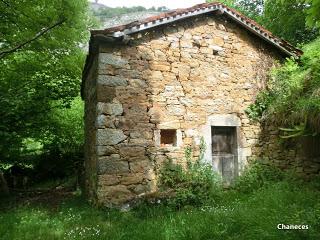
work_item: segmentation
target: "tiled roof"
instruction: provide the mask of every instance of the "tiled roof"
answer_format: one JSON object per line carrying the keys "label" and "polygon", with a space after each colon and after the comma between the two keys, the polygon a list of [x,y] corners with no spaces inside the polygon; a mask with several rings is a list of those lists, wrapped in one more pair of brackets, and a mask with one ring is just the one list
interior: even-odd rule
{"label": "tiled roof", "polygon": [[245,16],[239,12],[220,3],[214,2],[216,3],[207,3],[199,4],[189,8],[182,9],[178,9],[147,18],[127,24],[114,27],[108,28],[101,30],[92,30],[91,32],[92,38],[96,35],[104,35],[109,37],[118,38],[155,27],[161,25],[167,24],[175,21],[210,12],[219,11],[227,16],[266,41],[270,43],[288,55],[297,58],[302,55],[303,52],[292,45],[286,41],[274,35],[269,31],[251,19]]}

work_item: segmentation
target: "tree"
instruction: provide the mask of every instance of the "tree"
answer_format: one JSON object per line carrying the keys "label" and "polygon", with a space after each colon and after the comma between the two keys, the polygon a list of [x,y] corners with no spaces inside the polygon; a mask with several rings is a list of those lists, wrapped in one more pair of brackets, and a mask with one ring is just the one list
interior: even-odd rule
{"label": "tree", "polygon": [[206,0],[207,3],[214,2],[218,2],[223,3],[223,4],[228,6],[231,7],[235,8],[236,6],[236,0],[221,0],[217,1],[211,0]]}
{"label": "tree", "polygon": [[301,44],[309,42],[316,38],[319,32],[314,28],[307,27],[306,21],[307,17],[307,13],[310,9],[310,5],[304,3],[304,1],[298,0],[266,0],[264,6],[264,10],[262,18],[260,19],[260,23],[276,35],[296,45],[299,43]]}
{"label": "tree", "polygon": [[236,6],[247,16],[252,19],[257,20],[258,20],[259,16],[262,14],[264,6],[264,0],[239,0],[237,1],[236,2]]}
{"label": "tree", "polygon": [[88,34],[87,30],[90,24],[86,0],[32,0],[28,1],[20,0],[14,1],[0,0],[0,5],[2,20],[0,24],[1,39],[0,50],[0,64],[1,68],[0,75],[0,113],[1,117],[0,124],[0,162],[21,162],[27,143],[26,139],[36,139],[40,141],[44,131],[49,123],[48,117],[54,109],[68,109],[73,99],[79,95],[82,68],[84,60],[84,52],[80,47],[81,43],[86,42]]}
{"label": "tree", "polygon": [[[247,0],[221,0],[221,2],[236,9],[257,22],[269,30],[276,35],[286,40],[295,45],[309,42],[315,39],[319,35],[319,31],[314,27],[318,25],[313,23],[313,19],[319,19],[319,0],[307,0],[306,4],[304,0],[257,0],[253,1]],[[312,24],[306,24],[306,20]]]}
{"label": "tree", "polygon": [[[244,14],[250,18],[257,21],[258,18],[262,13],[263,12],[264,0],[220,0],[218,1],[228,6],[236,9]],[[216,2],[213,0],[207,0],[207,2]]]}

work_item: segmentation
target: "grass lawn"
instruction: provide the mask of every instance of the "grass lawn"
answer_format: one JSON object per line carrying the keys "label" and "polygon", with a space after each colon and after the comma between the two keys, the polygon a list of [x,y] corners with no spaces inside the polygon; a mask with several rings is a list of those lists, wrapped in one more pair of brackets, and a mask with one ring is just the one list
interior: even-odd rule
{"label": "grass lawn", "polygon": [[[250,193],[241,193],[229,190],[223,193],[216,203],[196,208],[191,206],[178,210],[171,209],[160,204],[151,206],[142,205],[128,212],[122,212],[115,210],[94,208],[88,204],[79,196],[68,197],[54,206],[45,202],[17,204],[9,200],[2,200],[1,205],[15,205],[0,211],[0,239],[10,240],[19,239],[116,239],[140,240],[147,239],[153,240],[160,239],[171,240],[182,239],[289,239],[320,239],[320,190],[315,184],[278,182]],[[289,224],[300,224],[308,225],[309,230],[277,230],[278,223]]]}

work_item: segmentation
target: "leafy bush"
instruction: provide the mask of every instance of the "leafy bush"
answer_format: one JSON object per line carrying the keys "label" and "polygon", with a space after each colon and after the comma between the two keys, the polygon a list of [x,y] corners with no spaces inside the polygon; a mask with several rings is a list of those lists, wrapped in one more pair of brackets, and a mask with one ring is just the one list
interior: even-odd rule
{"label": "leafy bush", "polygon": [[202,162],[202,160],[205,147],[203,138],[200,145],[200,155],[196,162],[191,161],[192,152],[190,148],[186,148],[185,153],[185,157],[187,161],[187,166],[185,170],[180,164],[174,164],[171,159],[163,165],[160,176],[160,185],[162,189],[174,189],[174,197],[168,198],[168,205],[180,208],[183,206],[190,205],[194,206],[201,205],[209,201],[214,201],[221,191],[221,182],[219,176],[213,172],[212,167]]}
{"label": "leafy bush", "polygon": [[258,162],[254,162],[256,163],[253,163],[245,169],[241,176],[236,180],[235,185],[235,189],[241,192],[248,193],[256,190],[264,186],[284,179],[285,174],[278,168],[274,166],[270,165],[266,165]]}
{"label": "leafy bush", "polygon": [[319,63],[320,59],[320,37],[314,41],[308,44],[303,47],[304,54],[301,58],[299,63],[293,59],[289,59],[280,67],[273,69],[268,84],[268,89],[259,94],[254,104],[250,105],[246,112],[251,119],[256,120],[264,119],[287,129],[294,131],[299,126],[303,126],[303,132],[299,132],[296,136],[310,135],[314,136],[320,133],[320,120],[319,116],[320,106],[320,67]]}
{"label": "leafy bush", "polygon": [[263,114],[269,105],[272,99],[272,97],[270,93],[266,91],[263,91],[258,94],[256,99],[254,103],[250,105],[249,106],[245,111],[249,118],[250,119],[254,121],[258,121],[262,118]]}
{"label": "leafy bush", "polygon": [[172,163],[172,161],[168,161],[164,166],[161,172],[160,182],[162,189],[173,189],[175,193],[173,198],[168,199],[168,204],[175,207],[180,208],[183,206],[188,205],[196,206],[204,204],[210,200],[214,200],[218,195],[221,191],[221,186],[219,177],[212,171],[212,167],[208,165],[204,164],[198,162],[189,164],[186,170],[181,165]]}

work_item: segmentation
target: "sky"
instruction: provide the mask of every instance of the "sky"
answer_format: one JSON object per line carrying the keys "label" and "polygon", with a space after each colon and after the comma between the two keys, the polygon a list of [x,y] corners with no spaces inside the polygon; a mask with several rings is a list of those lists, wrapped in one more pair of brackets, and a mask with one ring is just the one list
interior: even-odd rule
{"label": "sky", "polygon": [[[98,0],[98,3],[100,3],[110,7],[120,7],[124,6],[128,7],[135,6],[142,6],[148,8],[152,7],[153,6],[157,7],[164,6],[168,7],[170,9],[183,8],[190,7],[197,4],[206,2],[204,1],[206,0]],[[94,0],[89,1],[94,2]]]}

